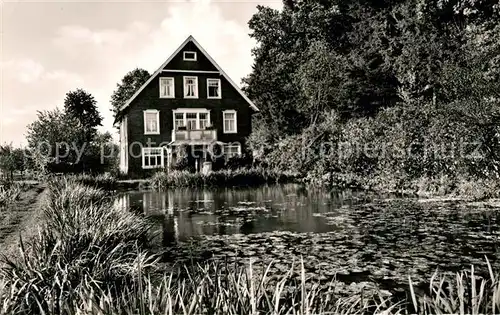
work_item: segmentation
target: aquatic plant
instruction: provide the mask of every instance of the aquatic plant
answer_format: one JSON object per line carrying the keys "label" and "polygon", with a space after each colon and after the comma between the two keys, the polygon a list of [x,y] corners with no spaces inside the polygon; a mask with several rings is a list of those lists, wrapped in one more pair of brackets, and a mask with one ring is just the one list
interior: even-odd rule
{"label": "aquatic plant", "polygon": [[71,179],[78,183],[89,186],[103,189],[108,190],[114,190],[116,187],[117,181],[116,177],[106,173],[107,174],[100,174],[96,175],[84,174],[73,175],[67,176]]}

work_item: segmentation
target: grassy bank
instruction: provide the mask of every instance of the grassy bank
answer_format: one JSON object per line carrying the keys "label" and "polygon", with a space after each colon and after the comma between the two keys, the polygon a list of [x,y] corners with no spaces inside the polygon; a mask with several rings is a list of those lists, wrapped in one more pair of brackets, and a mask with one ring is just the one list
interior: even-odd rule
{"label": "grassy bank", "polygon": [[3,279],[0,308],[2,314],[35,314],[39,313],[62,314],[74,314],[76,303],[102,285],[109,288],[110,292],[126,287],[132,283],[139,263],[147,267],[151,257],[144,254],[141,248],[147,244],[146,234],[149,226],[146,220],[132,213],[112,206],[111,199],[104,191],[77,183],[69,178],[50,181],[47,193],[41,203],[42,216],[38,233],[29,239],[21,241],[19,255],[12,257],[3,257],[0,278]]}
{"label": "grassy bank", "polygon": [[79,174],[75,175],[69,176],[70,180],[74,181],[76,183],[87,186],[101,189],[106,190],[115,190],[117,186],[117,180],[114,176],[107,174],[92,175],[86,174]]}
{"label": "grassy bank", "polygon": [[150,179],[150,186],[157,189],[162,189],[170,187],[220,187],[243,186],[255,186],[270,183],[281,183],[293,181],[297,178],[290,173],[285,173],[262,168],[251,168],[249,169],[223,170],[212,172],[208,174],[196,173],[191,173],[186,171],[158,172]]}

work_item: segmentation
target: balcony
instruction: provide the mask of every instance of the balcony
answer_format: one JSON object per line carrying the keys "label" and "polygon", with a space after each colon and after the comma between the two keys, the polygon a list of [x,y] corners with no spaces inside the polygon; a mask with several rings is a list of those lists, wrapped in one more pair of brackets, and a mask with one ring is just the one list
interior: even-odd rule
{"label": "balcony", "polygon": [[211,130],[172,130],[172,141],[192,141],[196,142],[205,141],[216,141],[217,139],[217,131],[213,129]]}

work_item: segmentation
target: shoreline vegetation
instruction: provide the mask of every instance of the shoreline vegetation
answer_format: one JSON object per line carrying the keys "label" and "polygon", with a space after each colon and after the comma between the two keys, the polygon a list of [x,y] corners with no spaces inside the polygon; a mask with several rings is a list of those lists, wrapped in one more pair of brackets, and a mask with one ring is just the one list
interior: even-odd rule
{"label": "shoreline vegetation", "polygon": [[428,198],[450,198],[464,200],[482,201],[490,199],[500,198],[500,182],[493,179],[483,179],[445,176],[433,177],[422,177],[404,180],[397,180],[393,178],[378,176],[362,176],[351,173],[328,173],[319,178],[288,171],[284,172],[262,167],[254,167],[229,170],[214,171],[208,174],[196,173],[185,171],[158,172],[148,179],[122,179],[109,175],[76,175],[68,177],[81,184],[110,191],[124,189],[147,189],[162,190],[180,187],[205,187],[209,188],[226,187],[253,187],[268,184],[276,184],[295,183],[307,186],[341,190],[346,189],[364,190],[384,195],[395,194],[407,197]]}
{"label": "shoreline vegetation", "polygon": [[425,292],[410,281],[406,298],[395,296],[381,290],[363,291],[346,296],[338,282],[333,278],[327,286],[305,276],[303,260],[290,265],[283,274],[269,275],[270,266],[247,265],[242,268],[227,262],[213,261],[195,265],[166,267],[148,247],[148,232],[151,223],[144,217],[112,205],[112,195],[103,190],[79,183],[76,179],[64,178],[50,181],[40,205],[41,216],[37,234],[20,239],[18,254],[10,257],[3,255],[0,267],[0,314],[216,314],[307,314],[332,312],[340,314],[362,314],[386,312],[387,314],[422,313],[493,313],[500,308],[500,286],[491,266],[487,260],[489,276],[484,278],[477,275],[473,270],[460,272],[454,278],[434,273]]}

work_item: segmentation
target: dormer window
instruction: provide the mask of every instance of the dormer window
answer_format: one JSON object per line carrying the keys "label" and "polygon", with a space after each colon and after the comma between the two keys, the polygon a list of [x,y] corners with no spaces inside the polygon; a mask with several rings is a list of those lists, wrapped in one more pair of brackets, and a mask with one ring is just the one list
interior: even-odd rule
{"label": "dormer window", "polygon": [[186,61],[196,61],[197,59],[197,53],[192,51],[184,51],[183,54],[183,60]]}

